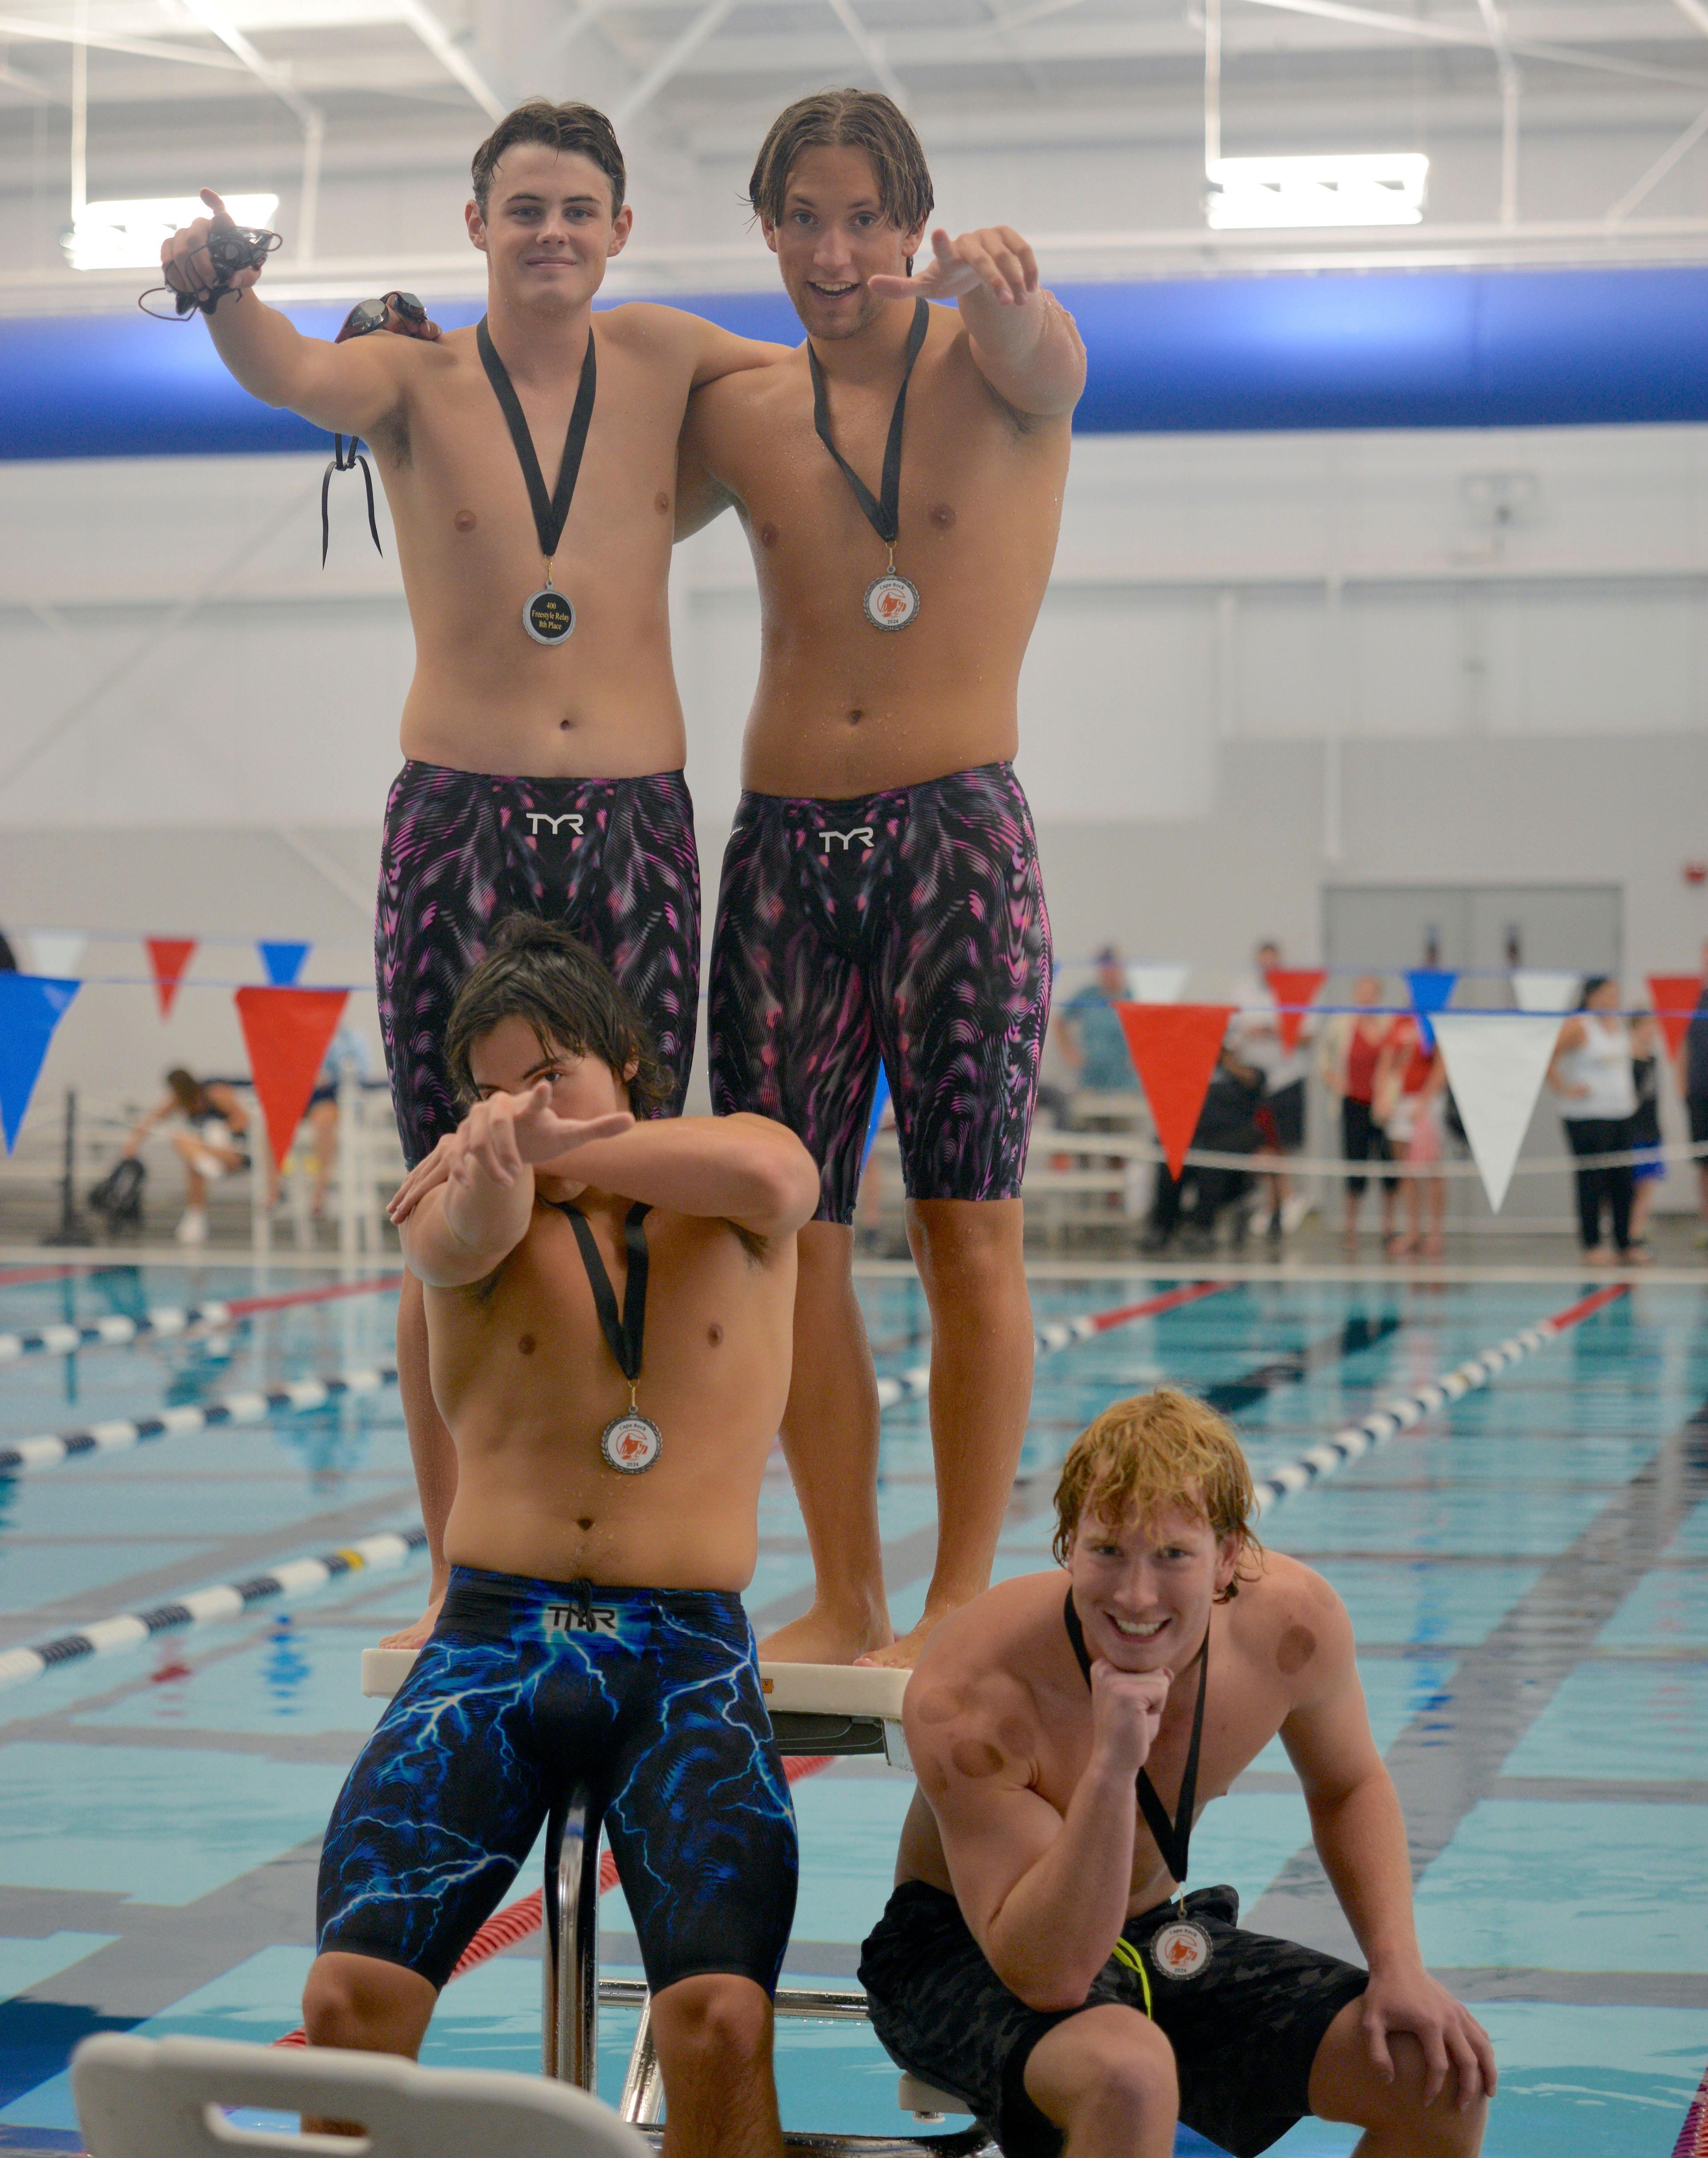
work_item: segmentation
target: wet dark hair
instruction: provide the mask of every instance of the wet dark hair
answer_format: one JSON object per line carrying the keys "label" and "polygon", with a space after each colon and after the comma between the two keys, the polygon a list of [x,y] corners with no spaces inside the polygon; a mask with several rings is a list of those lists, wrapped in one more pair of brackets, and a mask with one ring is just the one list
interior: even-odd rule
{"label": "wet dark hair", "polygon": [[211,1105],[204,1087],[186,1068],[175,1067],[166,1074],[166,1082],[182,1111],[189,1117],[206,1117],[211,1113]]}
{"label": "wet dark hair", "polygon": [[611,122],[603,112],[589,105],[572,101],[556,105],[543,98],[526,101],[506,116],[474,154],[472,164],[472,193],[483,219],[487,215],[491,181],[503,152],[520,143],[539,142],[560,152],[578,154],[588,158],[605,173],[611,184],[613,218],[622,209],[626,189],[626,166]]}
{"label": "wet dark hair", "polygon": [[852,88],[822,91],[797,101],[775,119],[763,142],[750,180],[749,201],[754,211],[776,224],[781,220],[789,176],[803,152],[812,148],[845,147],[864,150],[870,158],[878,184],[880,204],[887,219],[900,231],[910,232],[926,221],[934,206],[933,189],[922,145],[907,118],[886,95]]}
{"label": "wet dark hair", "polygon": [[669,1107],[674,1087],[641,1017],[598,956],[561,927],[536,916],[514,914],[498,924],[486,956],[467,974],[457,992],[446,1026],[444,1053],[453,1086],[465,1104],[477,1097],[470,1062],[473,1045],[508,1016],[520,1017],[529,1025],[545,1053],[559,1051],[600,1060],[622,1080],[631,1061],[637,1067],[626,1082],[630,1107],[638,1118],[654,1116]]}

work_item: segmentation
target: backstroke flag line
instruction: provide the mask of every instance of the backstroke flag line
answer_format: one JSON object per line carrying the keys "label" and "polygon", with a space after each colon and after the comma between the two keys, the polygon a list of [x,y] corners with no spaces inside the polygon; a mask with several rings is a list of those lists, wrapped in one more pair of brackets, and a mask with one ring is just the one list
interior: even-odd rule
{"label": "backstroke flag line", "polygon": [[169,1018],[181,983],[197,949],[197,939],[151,937],[144,941],[154,979],[161,1019]]}
{"label": "backstroke flag line", "polygon": [[1566,1014],[1576,1009],[1582,978],[1576,972],[1538,968],[1516,968],[1512,971],[1511,979],[1516,1004],[1521,1012]]}
{"label": "backstroke flag line", "polygon": [[1558,1017],[1515,1013],[1442,1013],[1432,1022],[1453,1096],[1491,1209],[1499,1212],[1561,1030]]}
{"label": "backstroke flag line", "polygon": [[346,1004],[348,990],[251,987],[237,990],[235,999],[247,1046],[256,1095],[262,1108],[275,1167],[281,1169]]}
{"label": "backstroke flag line", "polygon": [[0,1118],[7,1154],[11,1154],[57,1025],[80,987],[76,980],[7,973],[0,974]]}
{"label": "backstroke flag line", "polygon": [[1123,1002],[1116,1005],[1133,1060],[1145,1091],[1157,1131],[1171,1175],[1178,1179],[1219,1058],[1229,1020],[1237,1009],[1231,1005],[1164,1004]]}

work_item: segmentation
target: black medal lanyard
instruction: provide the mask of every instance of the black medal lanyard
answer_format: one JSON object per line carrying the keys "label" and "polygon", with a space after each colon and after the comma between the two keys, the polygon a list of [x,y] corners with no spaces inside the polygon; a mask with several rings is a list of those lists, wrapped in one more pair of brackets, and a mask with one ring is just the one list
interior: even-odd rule
{"label": "black medal lanyard", "polygon": [[[1170,1819],[1145,1768],[1140,1768],[1136,1781],[1137,1797],[1141,1811],[1169,1872],[1177,1883],[1177,1893],[1184,1896],[1194,1817],[1195,1791],[1206,1693],[1209,1631],[1199,1654],[1200,1675],[1192,1730],[1174,1819]],[[1092,1667],[1071,1589],[1063,1608],[1068,1639],[1089,1687]]]}
{"label": "black medal lanyard", "polygon": [[651,1209],[648,1202],[635,1202],[627,1216],[624,1231],[628,1264],[622,1310],[619,1319],[614,1289],[586,1216],[570,1202],[547,1201],[568,1217],[577,1242],[602,1330],[621,1371],[629,1383],[631,1414],[635,1413],[636,1385],[642,1369],[648,1273],[648,1250],[642,1224]]}
{"label": "black medal lanyard", "polygon": [[477,346],[484,368],[507,421],[529,496],[544,569],[544,590],[553,589],[553,563],[575,493],[596,395],[596,365],[595,340],[591,320],[577,394],[569,424],[555,491],[549,496],[529,425],[508,373],[491,338],[485,316],[477,327]]}
{"label": "black medal lanyard", "polygon": [[906,346],[903,379],[896,396],[888,433],[880,483],[880,495],[876,498],[839,452],[831,433],[823,374],[815,348],[808,339],[808,359],[813,391],[814,423],[817,434],[844,474],[864,516],[888,550],[889,573],[895,574],[895,544],[899,534],[899,490],[905,413],[909,382],[929,327],[929,304],[921,297],[917,301]]}

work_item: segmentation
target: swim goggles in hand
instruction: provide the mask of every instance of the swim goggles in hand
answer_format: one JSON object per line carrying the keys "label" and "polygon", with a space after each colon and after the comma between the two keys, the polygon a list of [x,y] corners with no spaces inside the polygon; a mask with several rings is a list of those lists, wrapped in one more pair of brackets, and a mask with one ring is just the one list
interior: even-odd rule
{"label": "swim goggles in hand", "polygon": [[441,335],[439,326],[429,319],[422,302],[412,294],[393,291],[377,299],[364,300],[353,307],[334,339],[337,343],[383,330],[435,341]]}
{"label": "swim goggles in hand", "polygon": [[[141,310],[159,320],[183,320],[197,309],[211,316],[219,302],[232,288],[234,278],[245,269],[260,269],[268,256],[281,245],[281,235],[269,230],[230,226],[209,230],[199,252],[206,254],[213,276],[204,298],[171,283],[148,290],[138,297]],[[147,305],[150,300],[162,295],[169,296],[174,304],[171,312]]]}

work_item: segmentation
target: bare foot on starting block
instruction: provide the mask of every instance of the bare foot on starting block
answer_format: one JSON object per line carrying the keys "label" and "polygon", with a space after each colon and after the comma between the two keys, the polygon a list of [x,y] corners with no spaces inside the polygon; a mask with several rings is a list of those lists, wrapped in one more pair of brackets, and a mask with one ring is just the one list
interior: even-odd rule
{"label": "bare foot on starting block", "polygon": [[893,1638],[887,1620],[881,1613],[863,1624],[851,1618],[840,1619],[815,1605],[808,1613],[777,1629],[757,1644],[761,1662],[849,1664],[862,1661],[888,1660],[887,1646]]}
{"label": "bare foot on starting block", "polygon": [[417,1650],[425,1645],[436,1623],[443,1600],[442,1594],[431,1602],[421,1618],[411,1624],[383,1638],[379,1645],[384,1649]]}
{"label": "bare foot on starting block", "polygon": [[952,1613],[945,1610],[924,1617],[916,1626],[906,1634],[892,1639],[888,1644],[861,1655],[853,1660],[864,1665],[912,1670],[933,1629]]}

